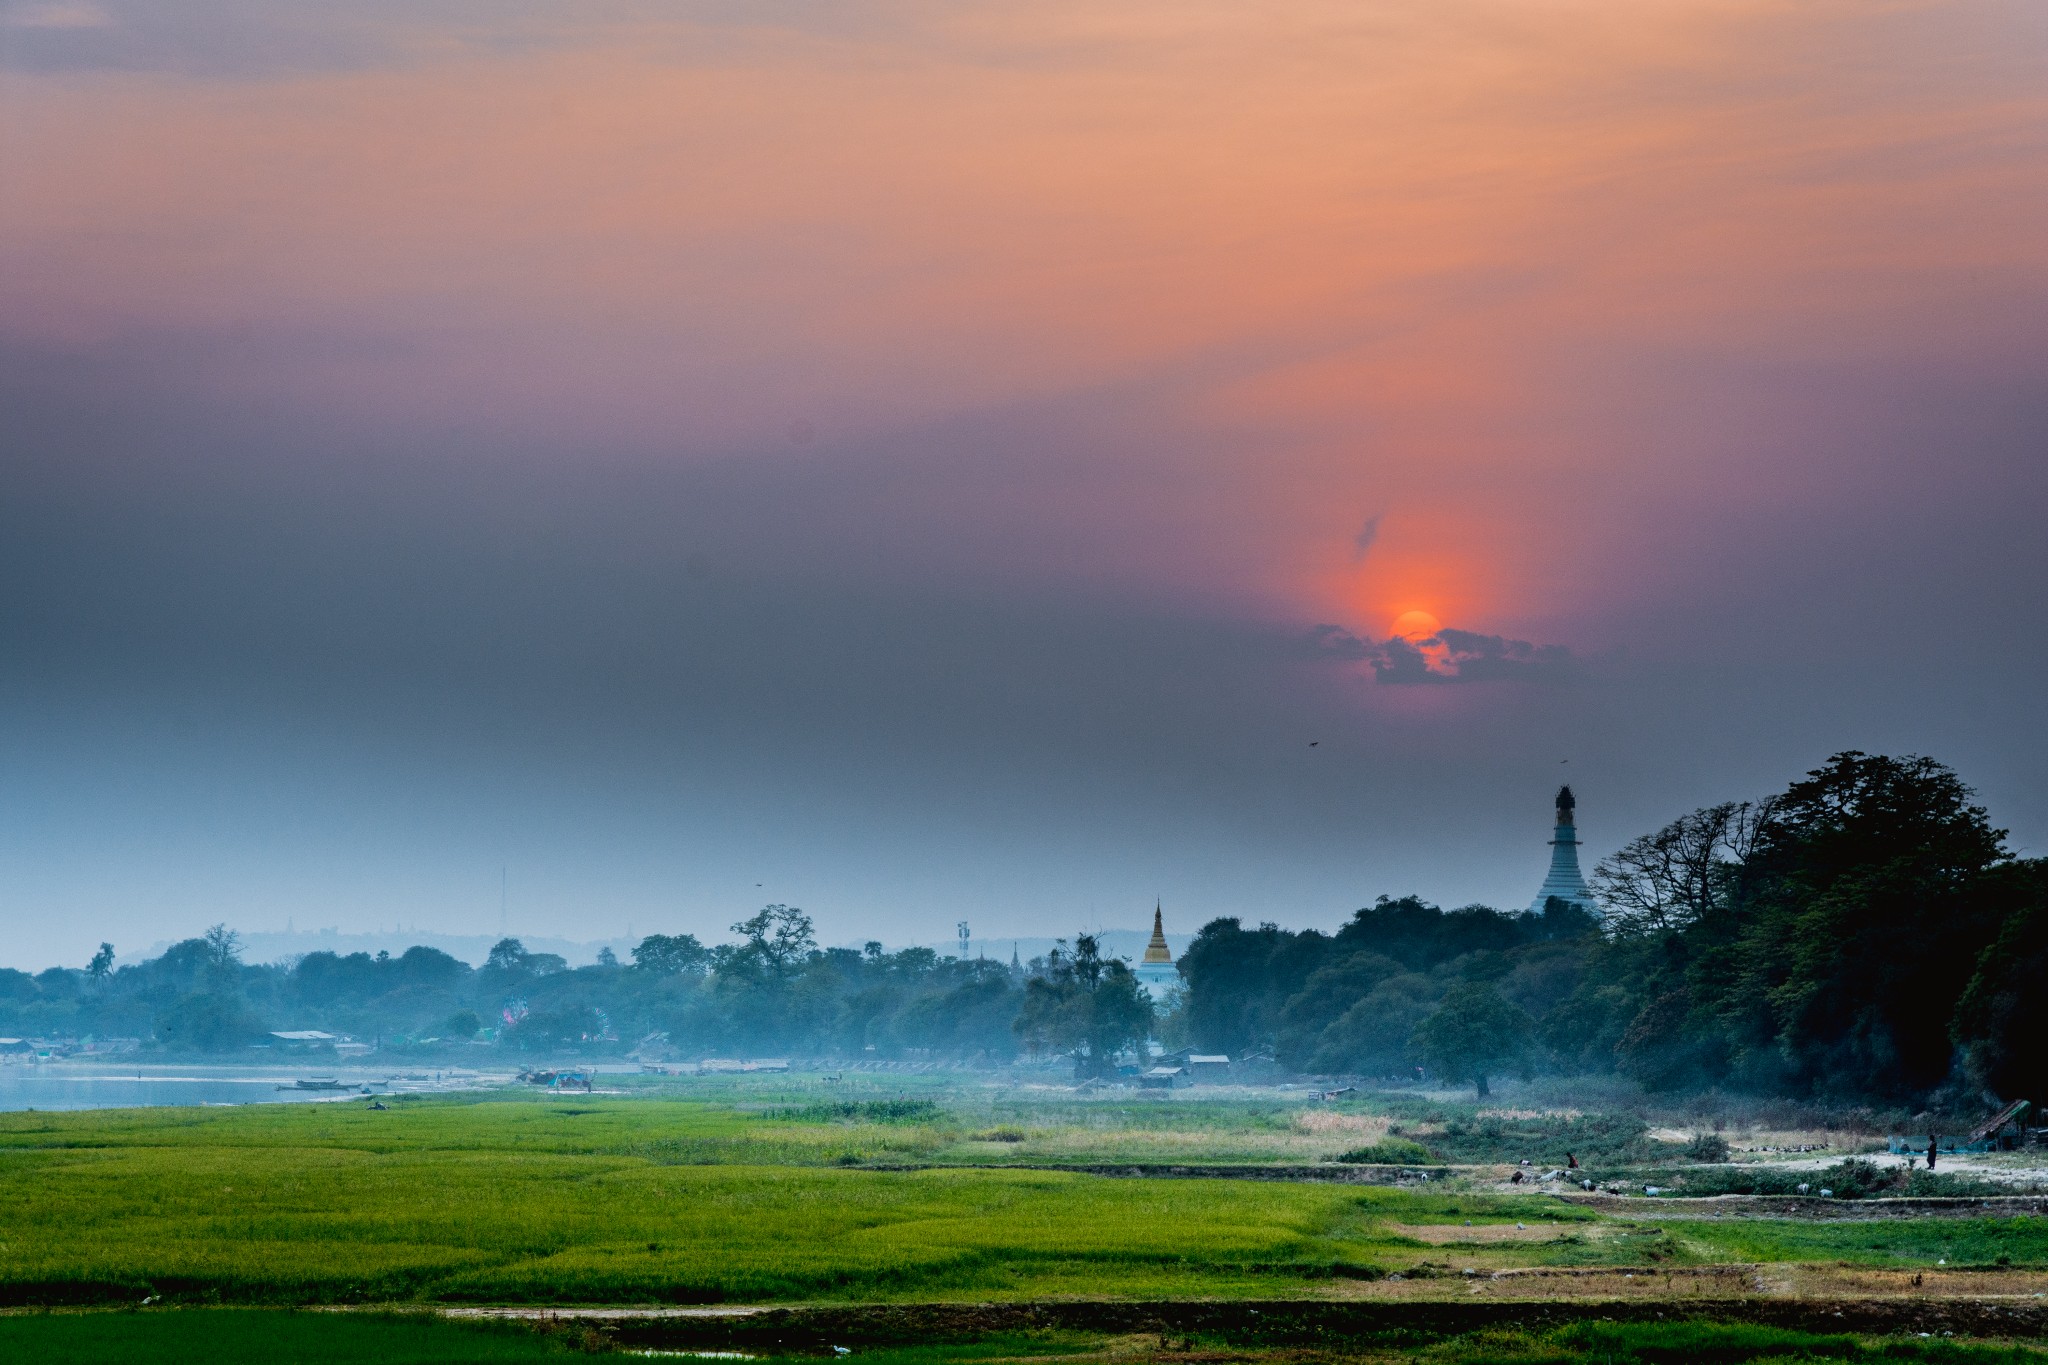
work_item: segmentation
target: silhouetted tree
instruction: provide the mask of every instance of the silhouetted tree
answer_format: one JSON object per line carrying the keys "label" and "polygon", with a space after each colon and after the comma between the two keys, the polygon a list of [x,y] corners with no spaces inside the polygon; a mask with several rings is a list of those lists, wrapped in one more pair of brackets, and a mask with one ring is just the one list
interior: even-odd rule
{"label": "silhouetted tree", "polygon": [[636,968],[655,977],[666,977],[684,974],[701,974],[710,958],[710,952],[692,935],[655,935],[645,936],[631,952]]}
{"label": "silhouetted tree", "polygon": [[1078,1076],[1113,1075],[1115,1054],[1147,1039],[1153,1019],[1151,999],[1125,961],[1103,957],[1094,935],[1080,934],[1071,953],[1061,945],[1048,954],[1043,971],[1027,980],[1022,1007],[1013,1029],[1035,1051],[1073,1049]]}

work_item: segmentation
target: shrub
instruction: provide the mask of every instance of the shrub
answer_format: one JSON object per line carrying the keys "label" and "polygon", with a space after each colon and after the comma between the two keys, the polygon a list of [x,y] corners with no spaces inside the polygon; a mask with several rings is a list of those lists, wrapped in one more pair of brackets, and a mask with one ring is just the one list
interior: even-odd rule
{"label": "shrub", "polygon": [[1766,1166],[1736,1166],[1674,1175],[1677,1192],[1690,1196],[1726,1194],[1753,1195],[1797,1195],[1803,1183],[1807,1194],[1815,1197],[1822,1188],[1829,1189],[1835,1199],[1858,1199],[1874,1197],[1976,1197],[2010,1192],[2010,1188],[1969,1176],[1880,1167],[1870,1161],[1851,1158],[1821,1170]]}
{"label": "shrub", "polygon": [[1689,1159],[1704,1163],[1720,1163],[1729,1160],[1730,1148],[1725,1138],[1715,1133],[1698,1133],[1683,1148],[1683,1154]]}
{"label": "shrub", "polygon": [[934,1121],[943,1117],[943,1110],[936,1102],[922,1099],[889,1099],[885,1100],[816,1103],[800,1107],[770,1111],[766,1117],[803,1122],[823,1122],[846,1121],[877,1123],[913,1123]]}
{"label": "shrub", "polygon": [[1412,1165],[1427,1162],[1433,1159],[1429,1150],[1417,1143],[1404,1139],[1390,1137],[1379,1142],[1349,1150],[1335,1157],[1335,1161],[1349,1164]]}

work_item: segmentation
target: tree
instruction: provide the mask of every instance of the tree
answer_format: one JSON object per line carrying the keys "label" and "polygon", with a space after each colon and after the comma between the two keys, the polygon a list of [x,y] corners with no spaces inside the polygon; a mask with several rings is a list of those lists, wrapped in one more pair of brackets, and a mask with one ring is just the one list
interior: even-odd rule
{"label": "tree", "polygon": [[1112,1075],[1115,1054],[1147,1039],[1153,1020],[1151,999],[1125,961],[1102,957],[1096,937],[1081,933],[1071,954],[1060,944],[1047,956],[1044,971],[1027,981],[1023,1005],[1012,1027],[1033,1051],[1073,1049],[1078,1076]]}
{"label": "tree", "polygon": [[1596,895],[1607,912],[1609,929],[1625,933],[1648,933],[1681,930],[1704,919],[1725,902],[1760,830],[1774,809],[1774,800],[1725,803],[1691,812],[1657,831],[1634,839],[1597,865],[1592,880]]}
{"label": "tree", "polygon": [[1749,1049],[1781,1073],[1764,1079],[1799,1091],[1909,1101],[1949,1079],[1955,1058],[1948,1027],[1956,1004],[1978,969],[1982,947],[1997,937],[2010,906],[1997,894],[1994,870],[2006,862],[2004,831],[1993,828],[1968,787],[1946,766],[1925,757],[1894,758],[1847,751],[1788,788],[1761,827],[1744,872],[1739,931],[1727,982],[1713,981],[1704,996],[1742,1029]]}
{"label": "tree", "polygon": [[1187,1024],[1196,1042],[1206,1050],[1236,1055],[1274,1040],[1283,1007],[1328,955],[1331,939],[1314,931],[1296,933],[1265,922],[1248,931],[1235,916],[1207,922],[1181,956],[1179,972],[1188,985]]}
{"label": "tree", "polygon": [[115,956],[113,945],[108,942],[102,942],[88,964],[87,975],[96,986],[103,986],[112,969]]}
{"label": "tree", "polygon": [[446,1020],[441,1027],[441,1032],[449,1038],[466,1040],[474,1038],[483,1026],[481,1018],[471,1009],[465,1008],[457,1011]]}
{"label": "tree", "polygon": [[1463,982],[1448,989],[1439,1008],[1416,1027],[1412,1043],[1426,1065],[1446,1079],[1472,1081],[1480,1099],[1490,1095],[1488,1075],[1524,1063],[1533,1022],[1525,1012],[1502,997],[1489,983]]}
{"label": "tree", "polygon": [[755,915],[732,926],[730,930],[744,939],[741,950],[763,966],[773,975],[785,976],[816,948],[812,922],[799,908],[773,903]]}
{"label": "tree", "polygon": [[2040,985],[2048,979],[2048,860],[2033,860],[2002,870],[2003,899],[2012,905],[1995,940],[1980,953],[1977,968],[1957,1005],[1951,1035],[1964,1054],[1965,1068],[1971,1083],[2008,1097],[2048,1095],[2048,1004]]}
{"label": "tree", "polygon": [[[1310,1058],[1317,1053],[1322,1037],[1332,1024],[1373,992],[1384,981],[1402,973],[1401,964],[1382,954],[1361,950],[1322,967],[1309,976],[1299,992],[1292,996],[1279,1014],[1277,1039],[1279,1060],[1298,1071],[1312,1065]],[[1395,1044],[1406,1040],[1408,1028],[1402,1029]]]}
{"label": "tree", "polygon": [[240,964],[241,937],[238,933],[227,928],[223,922],[210,927],[203,936],[208,964],[217,971],[226,971]]}
{"label": "tree", "polygon": [[507,972],[525,971],[531,956],[520,939],[508,937],[500,940],[491,948],[487,957],[486,968]]}
{"label": "tree", "polygon": [[240,996],[225,992],[206,992],[187,995],[177,1000],[156,1019],[156,1033],[169,1046],[216,1053],[234,1050],[260,1039],[265,1031],[263,1022]]}
{"label": "tree", "polygon": [[702,974],[711,955],[694,936],[689,934],[673,935],[654,934],[644,938],[632,951],[635,967],[651,976],[664,977]]}
{"label": "tree", "polygon": [[1417,1025],[1431,1013],[1435,992],[1430,979],[1414,973],[1404,973],[1383,979],[1320,1032],[1306,1066],[1316,1072],[1390,1075],[1411,1066],[1410,1043]]}

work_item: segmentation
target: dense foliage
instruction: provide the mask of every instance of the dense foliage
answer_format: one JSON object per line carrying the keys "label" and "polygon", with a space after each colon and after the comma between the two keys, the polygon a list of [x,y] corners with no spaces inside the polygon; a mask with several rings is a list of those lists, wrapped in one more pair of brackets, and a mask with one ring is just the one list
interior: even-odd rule
{"label": "dense foliage", "polygon": [[114,971],[53,969],[37,975],[0,971],[0,1030],[38,1036],[133,1037],[179,1051],[231,1053],[273,1043],[270,1030],[321,1030],[379,1042],[386,1048],[439,1050],[481,1043],[538,1055],[617,1054],[644,1040],[686,1054],[759,1056],[774,1054],[898,1057],[923,1052],[963,1059],[1005,1060],[1016,1054],[1026,972],[993,962],[943,958],[928,949],[819,949],[804,913],[778,904],[733,927],[738,941],[706,948],[690,935],[649,935],[626,964],[610,959],[571,970],[559,956],[528,952],[517,939],[502,940],[479,969],[428,947],[413,947],[399,956],[316,952],[278,965],[241,962],[234,934],[224,928],[174,946],[158,958]]}
{"label": "dense foliage", "polygon": [[2048,861],[2016,861],[1958,776],[1935,761],[1845,752],[1768,800],[1703,808],[1625,846],[1595,872],[1604,921],[1555,900],[1535,917],[1472,907],[1447,913],[1412,898],[1379,901],[1333,935],[1214,920],[1185,954],[1186,1022],[1200,1046],[1235,1051],[1270,1044],[1286,1064],[1313,1071],[1391,1074],[1422,1064],[1483,1085],[1486,1071],[1537,1065],[1570,1072],[1616,1070],[1656,1090],[1717,1086],[1750,1091],[1906,1103],[1989,1090],[2013,1096],[2048,1092],[2048,1008],[2038,987],[2048,969]]}

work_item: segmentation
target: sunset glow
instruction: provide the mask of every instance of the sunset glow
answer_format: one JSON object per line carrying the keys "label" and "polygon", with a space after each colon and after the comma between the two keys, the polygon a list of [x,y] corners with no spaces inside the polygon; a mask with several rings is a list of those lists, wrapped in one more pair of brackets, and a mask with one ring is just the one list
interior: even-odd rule
{"label": "sunset glow", "polygon": [[[1162,831],[1212,819],[1253,843],[1307,827],[1281,810],[1358,811],[1357,791],[1400,766],[1441,774],[1431,743],[1474,746],[1501,773],[1469,777],[1507,820],[1574,743],[1577,763],[1659,791],[1644,734],[1729,753],[1699,714],[1784,669],[1799,703],[1736,709],[1759,770],[1861,688],[1869,730],[1932,745],[1929,696],[2019,687],[2027,645],[2048,315],[2048,47],[2038,6],[1990,0],[1889,4],[1481,0],[867,5],[250,7],[106,2],[0,8],[0,340],[8,371],[14,660],[78,713],[85,744],[146,679],[177,679],[195,712],[343,748],[338,773],[463,747],[483,790],[532,775],[534,810],[577,786],[551,764],[616,764],[726,811],[725,783],[759,780],[765,809],[836,786],[785,770],[831,752],[852,789],[960,813],[958,795],[1001,804],[1070,811],[1110,773],[1179,802],[1206,780],[1276,792],[1153,817]],[[359,745],[350,706],[388,707],[426,737]],[[1313,728],[1357,743],[1349,766],[1285,767]],[[1901,642],[1957,599],[1974,604],[1941,640]],[[931,767],[912,780],[863,766],[923,746]],[[1024,754],[1017,790],[986,787],[991,752]],[[875,850],[864,796],[838,838]],[[1388,648],[1445,633],[1431,651],[1425,668]]]}

